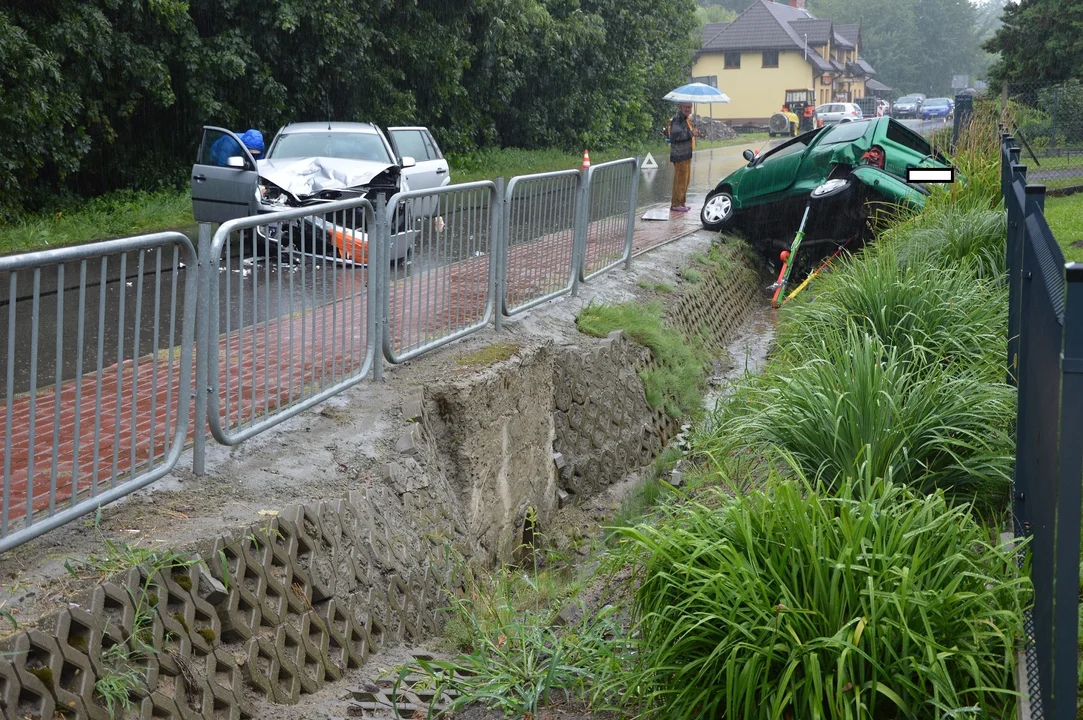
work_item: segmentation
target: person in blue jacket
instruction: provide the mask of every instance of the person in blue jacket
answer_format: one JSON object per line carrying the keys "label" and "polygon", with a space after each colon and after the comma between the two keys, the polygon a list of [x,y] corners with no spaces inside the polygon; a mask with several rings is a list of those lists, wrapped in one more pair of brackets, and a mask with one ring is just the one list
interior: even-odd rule
{"label": "person in blue jacket", "polygon": [[[211,158],[214,165],[226,167],[229,157],[241,154],[235,139],[229,135],[224,135],[211,146]],[[254,129],[250,129],[239,135],[241,140],[255,159],[259,159],[265,148],[263,137],[260,131]]]}

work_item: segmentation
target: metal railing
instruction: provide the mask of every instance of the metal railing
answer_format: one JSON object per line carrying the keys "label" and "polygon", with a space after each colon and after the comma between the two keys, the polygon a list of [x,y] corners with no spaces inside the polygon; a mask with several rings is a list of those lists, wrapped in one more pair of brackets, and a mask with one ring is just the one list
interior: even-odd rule
{"label": "metal railing", "polygon": [[200,337],[200,347],[209,348],[206,380],[207,418],[213,438],[225,445],[237,444],[361,382],[371,369],[376,347],[373,312],[376,282],[368,282],[374,267],[380,267],[381,242],[369,242],[376,222],[373,207],[366,198],[329,203],[316,210],[304,208],[263,216],[230,221],[220,226],[211,244],[204,297],[208,299],[206,335]]}
{"label": "metal railing", "polygon": [[1008,381],[1018,385],[1015,475],[1013,485],[1013,512],[1016,535],[1028,538],[1034,598],[1027,615],[1026,673],[1032,717],[1065,720],[1076,717],[1081,502],[1083,498],[1083,264],[1067,263],[1044,217],[1045,186],[1027,184],[1026,168],[1018,163],[1019,151],[1010,135],[1002,136],[1002,192],[1008,215],[1007,263],[1009,288]]}
{"label": "metal railing", "polygon": [[411,191],[394,195],[387,204],[386,219],[389,226],[398,224],[406,228],[401,241],[387,242],[394,252],[411,261],[382,265],[385,281],[381,289],[384,356],[392,363],[400,363],[482,329],[492,321],[497,266],[494,260],[500,247],[498,206],[500,196],[495,183],[486,181],[447,186],[431,191]]}
{"label": "metal railing", "polygon": [[581,239],[579,280],[586,281],[623,263],[630,269],[638,187],[638,159],[631,158],[592,166],[588,171],[584,186],[585,208],[580,214],[587,227],[580,230]]}
{"label": "metal railing", "polygon": [[381,377],[383,359],[399,364],[487,327],[501,328],[503,318],[575,290],[580,282],[631,261],[639,161],[630,159],[596,166],[588,172],[569,171],[513,178],[504,193],[502,181],[459,184],[434,190],[399,193],[387,201],[347,200],[226,222],[211,237],[210,226],[201,226],[197,248],[180,233],[164,233],[0,258],[0,287],[7,276],[7,312],[0,311],[0,338],[6,338],[6,407],[0,418],[4,443],[0,551],[6,550],[151,483],[173,469],[190,437],[195,473],[203,474],[207,431],[219,444],[236,445],[362,381],[366,376]]}
{"label": "metal railing", "polygon": [[[7,399],[3,416],[3,505],[0,509],[0,552],[15,546],[160,479],[176,465],[187,438],[196,298],[196,252],[190,240],[180,233],[167,232],[85,245],[0,257],[0,274],[7,282],[6,312],[1,313],[7,352],[3,367]],[[16,365],[23,368],[16,385]]]}
{"label": "metal railing", "polygon": [[508,183],[504,205],[504,240],[500,295],[503,315],[512,316],[572,291],[576,278],[577,218],[582,189],[586,181],[580,171],[570,170],[515,177]]}

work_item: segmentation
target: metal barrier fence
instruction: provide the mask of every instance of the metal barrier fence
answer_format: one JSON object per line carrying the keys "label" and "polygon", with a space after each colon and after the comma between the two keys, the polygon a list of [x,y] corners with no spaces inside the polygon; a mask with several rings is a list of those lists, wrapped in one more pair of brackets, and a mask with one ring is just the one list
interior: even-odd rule
{"label": "metal barrier fence", "polygon": [[580,171],[570,170],[517,177],[508,182],[504,204],[504,244],[502,255],[501,311],[509,317],[572,291],[576,278],[577,219],[585,179]]}
{"label": "metal barrier fence", "polygon": [[1018,384],[1015,473],[1013,491],[1013,512],[1016,535],[1027,538],[1035,598],[1027,616],[1026,672],[1032,717],[1065,720],[1076,717],[1079,594],[1080,526],[1083,496],[1083,264],[1066,262],[1044,216],[1045,186],[1027,184],[1026,168],[1020,165],[1013,137],[1005,134],[1002,139],[1002,192],[1008,215],[1007,267],[1009,274],[1009,335],[1008,380]]}
{"label": "metal barrier fence", "polygon": [[180,233],[168,232],[0,258],[0,276],[7,280],[6,312],[0,313],[7,350],[3,363],[7,399],[0,431],[4,437],[3,505],[0,509],[0,553],[156,481],[176,466],[187,437],[196,298],[196,252],[190,240]]}
{"label": "metal barrier fence", "polygon": [[6,338],[6,412],[2,413],[4,485],[0,521],[1,552],[149,484],[173,469],[190,436],[195,473],[202,474],[207,430],[221,445],[237,444],[380,372],[382,359],[398,364],[475,332],[540,303],[576,290],[578,283],[631,260],[639,161],[631,159],[596,166],[585,174],[571,171],[516,177],[507,185],[479,182],[395,195],[385,204],[354,199],[226,222],[211,236],[209,226],[201,226],[198,249],[180,233],[165,233],[0,258],[0,284],[8,278],[7,313],[0,311],[0,337]]}
{"label": "metal barrier fence", "polygon": [[622,263],[630,268],[639,176],[638,172],[639,162],[635,157],[592,166],[587,172],[585,192],[585,210],[581,212],[582,221],[588,226],[580,230],[581,240],[579,280],[586,281]]}
{"label": "metal barrier fence", "polygon": [[370,372],[376,347],[372,312],[376,283],[368,281],[373,267],[380,267],[380,242],[369,242],[376,218],[370,201],[357,199],[330,203],[316,210],[305,208],[264,216],[230,221],[220,226],[211,244],[204,297],[208,299],[206,335],[200,337],[200,346],[209,348],[206,380],[207,418],[213,438],[225,445],[237,444],[360,382]]}
{"label": "metal barrier fence", "polygon": [[[403,235],[412,262],[387,263],[381,266],[385,279],[382,289],[383,354],[390,362],[400,363],[477,331],[486,326],[493,318],[495,275],[498,263],[494,261],[500,246],[498,227],[499,194],[495,183],[486,181],[447,186],[433,191],[413,191],[394,195],[388,203],[386,214],[388,224],[401,223],[405,228]],[[388,242],[394,252],[398,243]]]}

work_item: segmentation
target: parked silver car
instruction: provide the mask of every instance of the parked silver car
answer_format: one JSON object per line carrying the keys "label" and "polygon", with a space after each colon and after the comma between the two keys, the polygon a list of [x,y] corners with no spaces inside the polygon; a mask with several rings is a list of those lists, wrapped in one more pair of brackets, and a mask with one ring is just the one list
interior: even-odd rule
{"label": "parked silver car", "polygon": [[[296,123],[280,128],[263,159],[256,160],[235,134],[223,128],[205,126],[199,154],[192,175],[193,213],[198,222],[219,223],[238,218],[364,196],[374,202],[381,194],[387,202],[398,191],[435,189],[451,182],[448,164],[430,132],[424,127],[389,127],[386,135],[372,123],[333,122],[325,123]],[[302,225],[293,223],[301,232],[289,232],[274,222],[260,228],[260,237],[267,242],[293,242],[302,253],[344,260],[344,232],[349,231],[351,244],[357,240],[351,229],[337,226],[348,221],[341,218],[321,220],[317,217]],[[396,224],[392,260],[405,258],[412,248],[414,220],[432,215],[438,210],[435,197],[410,202],[409,213],[402,213]],[[224,141],[231,149],[224,158],[221,148]]]}
{"label": "parked silver car", "polygon": [[826,103],[815,108],[814,117],[822,120],[824,125],[858,121],[864,118],[862,111],[856,103]]}

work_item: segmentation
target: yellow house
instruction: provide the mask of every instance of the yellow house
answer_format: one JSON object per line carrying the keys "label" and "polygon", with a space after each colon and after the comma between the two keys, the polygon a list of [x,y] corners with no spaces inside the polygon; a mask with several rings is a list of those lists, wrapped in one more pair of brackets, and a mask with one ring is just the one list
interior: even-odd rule
{"label": "yellow house", "polygon": [[788,90],[812,90],[817,105],[829,102],[851,102],[865,95],[867,81],[876,89],[888,89],[871,79],[876,72],[860,55],[860,25],[835,24],[832,20],[816,18],[804,8],[804,0],[789,0],[785,3],[757,0],[731,23],[710,23],[705,28],[700,50],[695,54],[692,80],[718,87],[730,97],[731,103],[711,105],[709,115],[738,124],[747,122],[764,123],[782,107]]}

